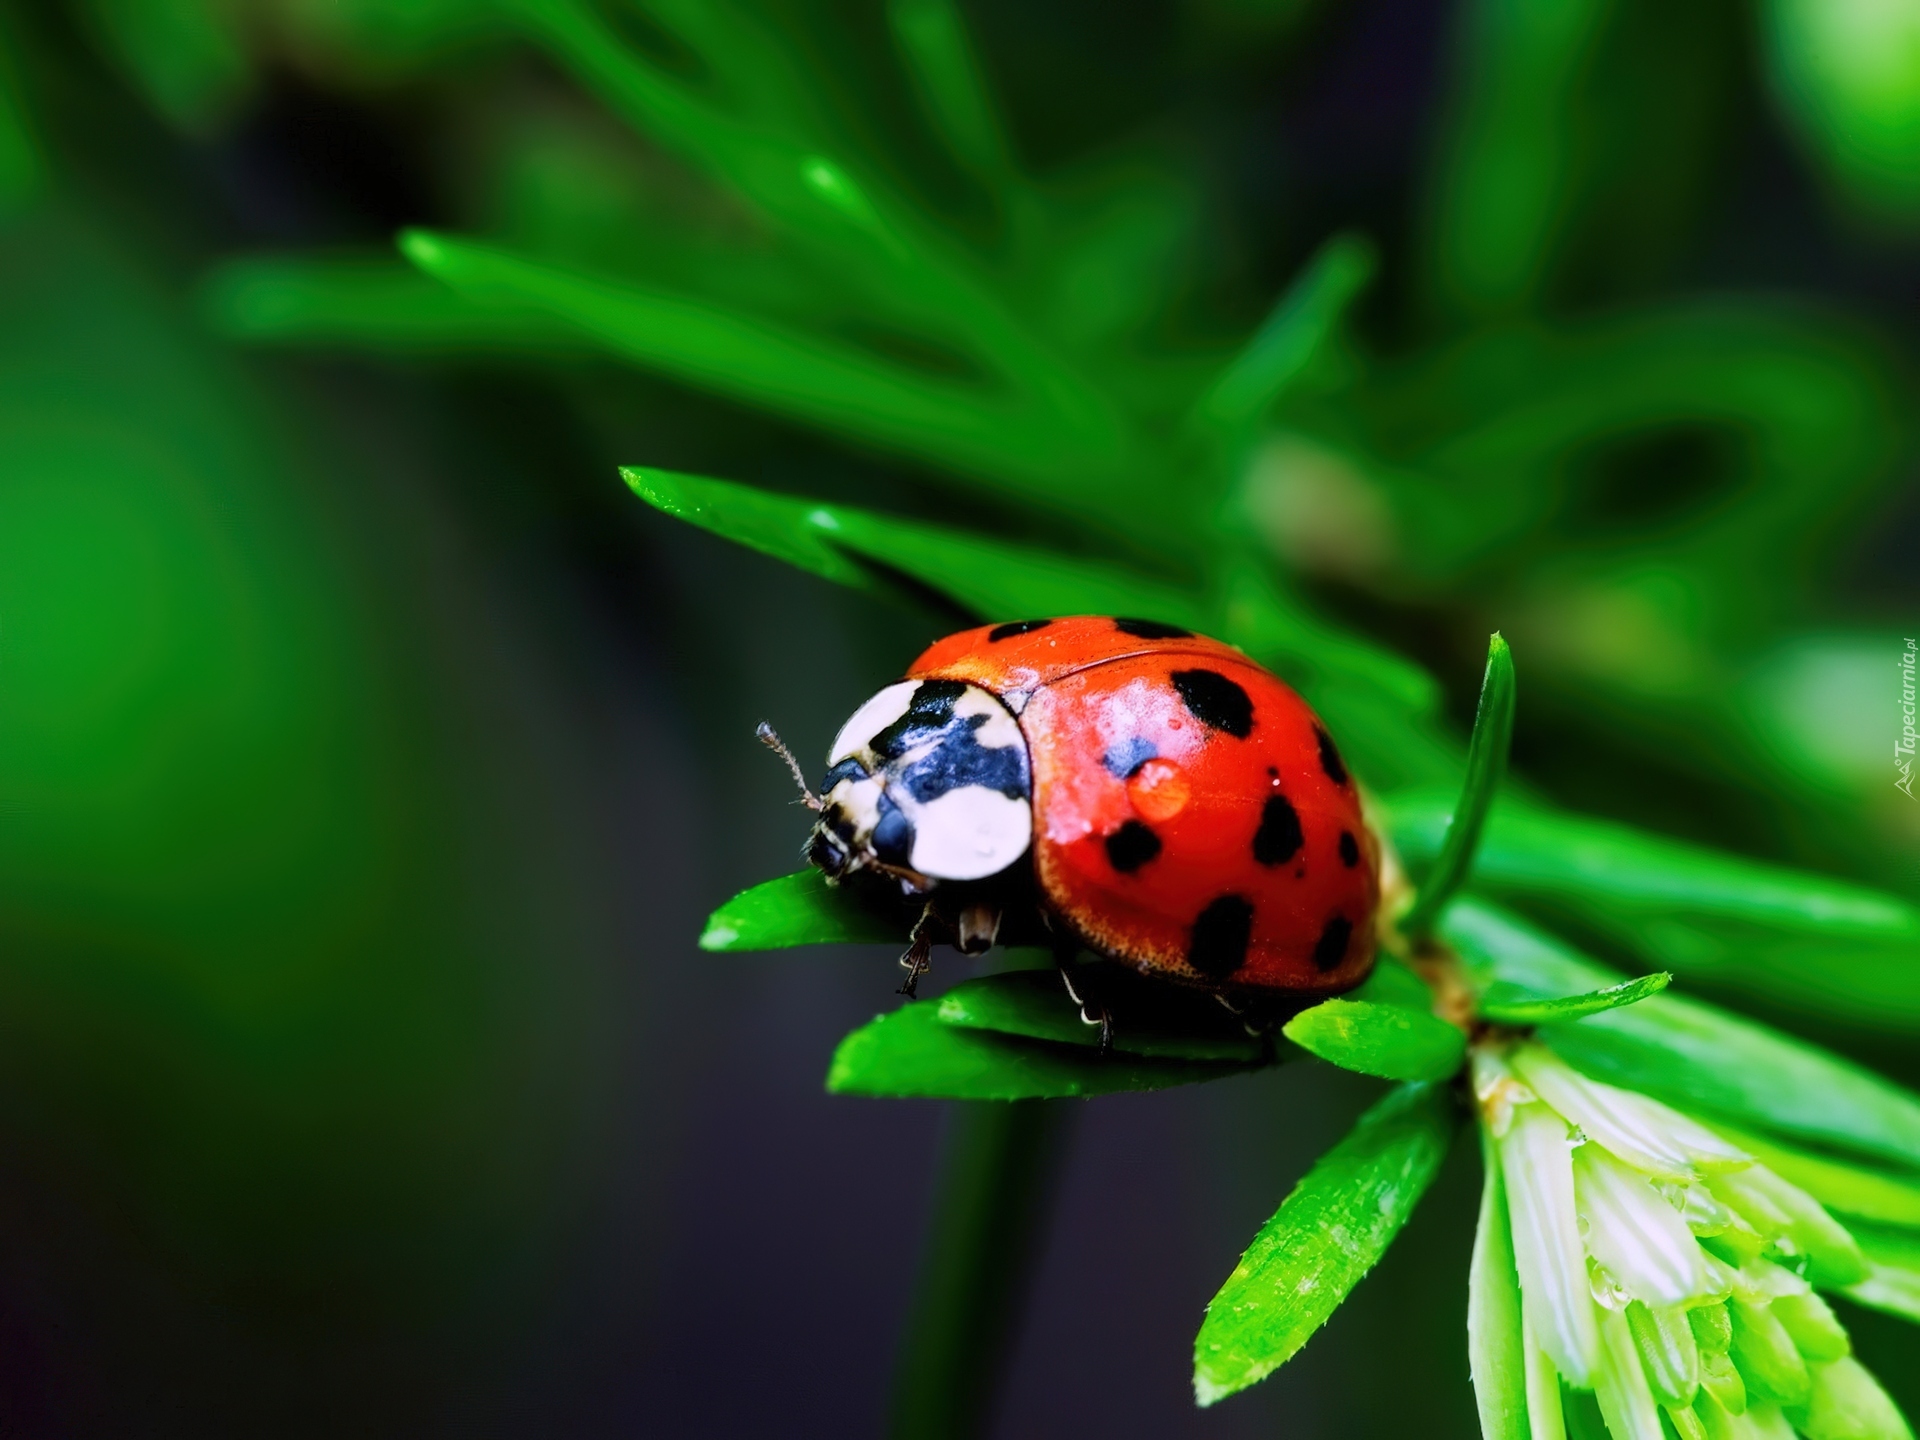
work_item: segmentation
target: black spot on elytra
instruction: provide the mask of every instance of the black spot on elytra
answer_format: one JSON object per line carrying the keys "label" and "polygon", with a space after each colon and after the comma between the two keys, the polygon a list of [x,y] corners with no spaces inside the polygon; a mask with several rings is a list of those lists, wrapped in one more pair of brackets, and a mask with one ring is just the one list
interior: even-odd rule
{"label": "black spot on elytra", "polygon": [[1343,916],[1335,915],[1328,920],[1315,944],[1311,959],[1316,968],[1323,973],[1336,969],[1344,959],[1353,931],[1352,923]]}
{"label": "black spot on elytra", "polygon": [[1253,839],[1252,851],[1256,861],[1265,866],[1275,866],[1292,859],[1304,844],[1304,835],[1298,814],[1291,802],[1283,794],[1274,794],[1265,801],[1260,824]]}
{"label": "black spot on elytra", "polygon": [[1162,842],[1152,829],[1138,820],[1130,819],[1105,839],[1105,847],[1108,858],[1114,869],[1122,873],[1132,873],[1158,856],[1162,849]]}
{"label": "black spot on elytra", "polygon": [[1316,725],[1315,730],[1321,766],[1326,775],[1338,785],[1347,785],[1349,777],[1347,769],[1332,739],[1325,729]]}
{"label": "black spot on elytra", "polygon": [[1157,749],[1152,743],[1141,737],[1134,737],[1107,750],[1102,757],[1102,765],[1115,777],[1123,780],[1128,778],[1145,762],[1156,757]]}
{"label": "black spot on elytra", "polygon": [[1190,713],[1210,727],[1244,739],[1250,734],[1253,723],[1253,704],[1247,692],[1237,683],[1216,671],[1205,669],[1174,671],[1171,678]]}
{"label": "black spot on elytra", "polygon": [[1344,866],[1352,868],[1359,864],[1360,854],[1358,844],[1352,832],[1343,830],[1340,835],[1338,845],[1340,858]]}
{"label": "black spot on elytra", "polygon": [[1049,618],[1003,623],[992,628],[987,635],[988,643],[997,643],[1019,635],[1030,633],[1045,628],[1053,623]]}
{"label": "black spot on elytra", "polygon": [[1192,927],[1187,961],[1193,969],[1208,978],[1222,979],[1241,967],[1245,960],[1254,912],[1251,904],[1239,894],[1226,894],[1215,899],[1200,913]]}
{"label": "black spot on elytra", "polygon": [[1151,620],[1118,616],[1114,621],[1117,631],[1142,639],[1161,640],[1193,638],[1193,632],[1187,629]]}

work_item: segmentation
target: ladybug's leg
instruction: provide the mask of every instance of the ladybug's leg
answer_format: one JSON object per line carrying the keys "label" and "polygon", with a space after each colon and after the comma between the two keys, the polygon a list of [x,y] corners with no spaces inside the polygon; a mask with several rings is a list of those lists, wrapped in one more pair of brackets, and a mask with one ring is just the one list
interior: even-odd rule
{"label": "ladybug's leg", "polygon": [[1113,1039],[1113,1023],[1110,1008],[1091,999],[1091,991],[1086,999],[1076,987],[1071,971],[1074,958],[1079,948],[1077,942],[1061,938],[1056,940],[1055,949],[1056,967],[1070,1000],[1079,1010],[1082,1023],[1100,1026],[1099,1052],[1103,1057],[1111,1052]]}
{"label": "ladybug's leg", "polygon": [[916,999],[917,983],[930,970],[934,926],[944,923],[930,900],[910,932],[908,949],[901,957],[900,964],[909,973],[899,992],[909,999]]}
{"label": "ladybug's leg", "polygon": [[986,953],[994,944],[1002,919],[1002,912],[997,906],[977,902],[961,910],[957,921],[955,945],[962,954],[974,956]]}

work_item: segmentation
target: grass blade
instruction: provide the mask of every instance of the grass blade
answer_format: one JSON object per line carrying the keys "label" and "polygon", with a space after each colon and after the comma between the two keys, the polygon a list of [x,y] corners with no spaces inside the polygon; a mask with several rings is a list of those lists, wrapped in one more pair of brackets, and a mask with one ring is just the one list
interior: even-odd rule
{"label": "grass blade", "polygon": [[894,39],[927,119],[955,159],[982,182],[1002,190],[1017,182],[1003,132],[967,34],[964,20],[951,0],[890,0],[886,11]]}
{"label": "grass blade", "polygon": [[1577,995],[1549,999],[1529,997],[1517,988],[1510,989],[1497,982],[1482,996],[1477,1010],[1481,1018],[1501,1025],[1526,1026],[1568,1022],[1641,1001],[1666,989],[1673,979],[1669,973],[1659,972]]}
{"label": "grass blade", "polygon": [[[1112,1045],[1116,1053],[1149,1057],[1254,1065],[1274,1063],[1273,1042],[1252,1035],[1209,996],[1150,981],[1111,965],[1076,968],[1075,977],[1084,998],[1097,997],[1113,1016]],[[1011,971],[963,982],[944,993],[936,1004],[939,1017],[945,1024],[1088,1048],[1099,1046],[1099,1026],[1085,1023],[1054,968],[1042,970]]]}
{"label": "grass blade", "polygon": [[750,887],[712,913],[699,940],[700,949],[716,952],[742,952],[827,943],[906,943],[907,925],[868,906],[846,889],[829,886],[820,871],[809,869]]}
{"label": "grass blade", "polygon": [[1521,1299],[1502,1173],[1489,1136],[1482,1129],[1483,1187],[1469,1277],[1467,1327],[1469,1360],[1483,1440],[1529,1440],[1525,1337],[1522,1322]]}
{"label": "grass blade", "polygon": [[1852,1231],[1868,1261],[1869,1273],[1866,1279],[1840,1292],[1860,1304],[1920,1323],[1920,1237],[1904,1233],[1876,1231],[1854,1226]]}
{"label": "grass blade", "polygon": [[1869,1169],[1827,1156],[1813,1154],[1724,1121],[1713,1120],[1710,1127],[1837,1214],[1879,1224],[1920,1230],[1920,1170],[1901,1174]]}
{"label": "grass blade", "polygon": [[1387,1079],[1406,1081],[1442,1080],[1457,1072],[1465,1058],[1466,1038],[1459,1029],[1429,1013],[1396,1004],[1337,998],[1310,1007],[1289,1020],[1282,1029],[1287,1038],[1310,1053],[1342,1068]]}
{"label": "grass blade", "polygon": [[[1700,1109],[1752,1128],[1868,1157],[1920,1168],[1920,1096],[1824,1050],[1702,1002],[1665,994],[1571,1024],[1555,1026],[1542,1035],[1562,1057],[1596,1078],[1643,1091],[1684,1109]],[[1623,979],[1518,917],[1479,900],[1464,898],[1450,910],[1440,930],[1482,987],[1501,980],[1540,997],[1603,988]]]}
{"label": "grass blade", "polygon": [[1258,1381],[1298,1352],[1390,1245],[1439,1169],[1456,1125],[1456,1109],[1444,1086],[1403,1085],[1370,1109],[1340,1143],[1320,1158],[1254,1240],[1209,1307],[1195,1343],[1195,1394],[1200,1405],[1210,1405]]}
{"label": "grass blade", "polygon": [[1514,670],[1509,646],[1497,632],[1491,637],[1487,664],[1469,747],[1466,780],[1434,862],[1422,883],[1413,905],[1400,924],[1405,934],[1416,940],[1424,937],[1469,873],[1491,803],[1504,775],[1511,743],[1515,704]]}
{"label": "grass blade", "polygon": [[826,1089],[835,1094],[975,1100],[1008,1100],[1060,1098],[1157,1089],[1227,1077],[1253,1067],[1238,1064],[1190,1062],[1119,1055],[1099,1056],[1096,1052],[944,1023],[934,1003],[918,1002],[878,1018],[843,1039],[830,1065]]}
{"label": "grass blade", "polygon": [[1374,272],[1378,258],[1371,243],[1356,235],[1337,235],[1324,244],[1246,345],[1197,403],[1190,423],[1194,429],[1231,435],[1257,421],[1311,367]]}

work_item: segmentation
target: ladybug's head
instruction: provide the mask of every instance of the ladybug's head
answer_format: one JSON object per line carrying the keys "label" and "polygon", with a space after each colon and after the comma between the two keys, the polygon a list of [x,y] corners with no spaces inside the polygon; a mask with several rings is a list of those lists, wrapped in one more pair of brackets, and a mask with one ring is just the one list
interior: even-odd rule
{"label": "ladybug's head", "polygon": [[833,880],[864,869],[891,875],[910,893],[926,892],[942,881],[980,880],[999,873],[1026,856],[1032,839],[1031,772],[1025,739],[1014,716],[998,698],[980,687],[954,680],[909,680],[887,687],[861,706],[842,728],[833,745],[820,789],[819,816],[806,848],[807,859]]}

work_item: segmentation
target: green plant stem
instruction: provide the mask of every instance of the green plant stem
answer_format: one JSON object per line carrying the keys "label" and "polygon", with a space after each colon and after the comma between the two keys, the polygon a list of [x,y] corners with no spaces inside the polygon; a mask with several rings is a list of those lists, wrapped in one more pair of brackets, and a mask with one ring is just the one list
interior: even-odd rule
{"label": "green plant stem", "polygon": [[1069,1112],[1059,1101],[965,1102],[956,1105],[945,1140],[937,1200],[896,1368],[889,1432],[893,1440],[963,1440],[985,1433],[1023,1299],[1030,1262],[1035,1255]]}
{"label": "green plant stem", "polygon": [[1515,696],[1514,669],[1510,649],[1497,631],[1490,639],[1488,661],[1469,747],[1466,780],[1437,857],[1411,908],[1400,922],[1402,931],[1412,940],[1423,939],[1468,876],[1489,808],[1505,772],[1513,729]]}

